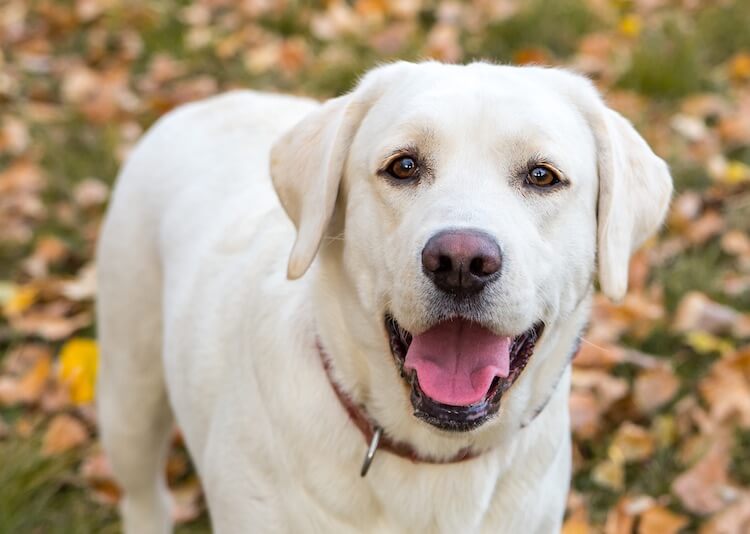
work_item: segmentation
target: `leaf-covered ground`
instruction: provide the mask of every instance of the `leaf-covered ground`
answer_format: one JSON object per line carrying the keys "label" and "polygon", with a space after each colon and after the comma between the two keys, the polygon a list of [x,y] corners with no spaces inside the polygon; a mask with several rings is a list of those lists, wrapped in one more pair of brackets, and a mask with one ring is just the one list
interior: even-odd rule
{"label": "leaf-covered ground", "polygon": [[[576,360],[571,400],[575,468],[565,533],[750,533],[750,132],[750,3],[743,0],[477,0],[473,2],[418,0],[368,0],[313,2],[289,0],[212,0],[169,2],[148,0],[6,0],[0,4],[0,425],[0,532],[117,532],[117,489],[97,445],[92,400],[97,357],[92,303],[96,293],[92,256],[97,230],[118,167],[136,140],[155,119],[177,105],[235,87],[249,87],[326,97],[345,92],[362,72],[378,62],[396,58],[537,63],[571,66],[595,79],[611,105],[629,117],[673,170],[677,192],[665,230],[632,259],[631,291],[620,306],[597,298],[592,324]],[[205,532],[209,529],[196,479],[177,435],[168,470],[182,532]]]}

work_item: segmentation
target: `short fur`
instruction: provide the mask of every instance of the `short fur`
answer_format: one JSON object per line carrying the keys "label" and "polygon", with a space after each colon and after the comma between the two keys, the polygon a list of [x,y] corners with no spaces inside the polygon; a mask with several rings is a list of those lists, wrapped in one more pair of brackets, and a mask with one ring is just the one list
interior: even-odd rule
{"label": "short fur", "polygon": [[[125,495],[122,510],[126,533],[144,534],[170,531],[170,512],[162,474],[173,420],[179,425],[203,483],[215,532],[455,532],[548,533],[560,529],[569,482],[571,457],[567,403],[570,377],[569,355],[588,316],[596,263],[602,290],[616,300],[625,294],[630,253],[661,224],[673,187],[667,168],[625,119],[607,108],[588,80],[562,70],[527,67],[395,63],[371,71],[351,93],[320,105],[308,99],[241,91],[185,106],[162,118],[141,141],[121,172],[103,230],[98,255],[100,294],[98,309],[102,359],[98,390],[102,440]],[[503,335],[517,335],[542,319],[547,329],[522,376],[503,397],[499,416],[472,432],[447,433],[414,418],[407,388],[394,366],[383,324],[384,313],[391,313],[406,330],[418,333],[445,318],[452,304],[423,274],[419,255],[428,238],[444,228],[477,228],[495,237],[504,252],[502,276],[484,290],[480,301],[460,312]],[[396,439],[427,456],[448,458],[468,445],[484,453],[474,460],[446,465],[415,464],[381,450],[364,480],[358,476],[366,445],[331,389],[315,345],[318,339],[330,356],[336,382]],[[377,172],[393,151],[406,147],[418,151],[426,165],[417,184],[397,184]],[[524,174],[535,157],[552,162],[570,179],[570,186],[543,192],[524,185]]]}

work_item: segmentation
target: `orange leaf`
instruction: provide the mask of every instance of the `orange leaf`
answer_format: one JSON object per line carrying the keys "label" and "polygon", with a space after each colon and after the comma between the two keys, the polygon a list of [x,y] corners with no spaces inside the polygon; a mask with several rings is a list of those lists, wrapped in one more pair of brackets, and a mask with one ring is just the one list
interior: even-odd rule
{"label": "orange leaf", "polygon": [[688,522],[688,517],[676,514],[661,506],[654,506],[646,511],[642,514],[638,529],[638,534],[677,534]]}

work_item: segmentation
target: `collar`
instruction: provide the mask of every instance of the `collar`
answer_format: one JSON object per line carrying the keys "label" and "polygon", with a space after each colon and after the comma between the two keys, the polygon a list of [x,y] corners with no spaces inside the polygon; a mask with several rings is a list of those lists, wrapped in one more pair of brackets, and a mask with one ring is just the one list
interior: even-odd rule
{"label": "collar", "polygon": [[367,413],[364,407],[355,403],[340,387],[332,376],[332,365],[319,340],[317,340],[318,351],[329,382],[340,403],[347,413],[353,424],[359,429],[368,445],[368,449],[365,455],[360,474],[363,478],[367,474],[376,452],[380,449],[415,463],[440,464],[458,463],[475,458],[481,454],[468,447],[460,450],[456,455],[445,459],[436,459],[432,457],[422,455],[407,443],[392,440],[383,430]]}

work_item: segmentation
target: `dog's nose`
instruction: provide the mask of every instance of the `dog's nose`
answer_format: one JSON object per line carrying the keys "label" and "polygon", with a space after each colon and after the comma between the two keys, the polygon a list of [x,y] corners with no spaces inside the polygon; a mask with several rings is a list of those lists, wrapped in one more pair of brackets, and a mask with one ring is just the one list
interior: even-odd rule
{"label": "dog's nose", "polygon": [[476,230],[447,230],[430,237],[422,252],[422,263],[425,272],[442,291],[459,296],[464,296],[478,292],[488,283],[499,276],[502,263],[502,254],[498,243],[489,234]]}

